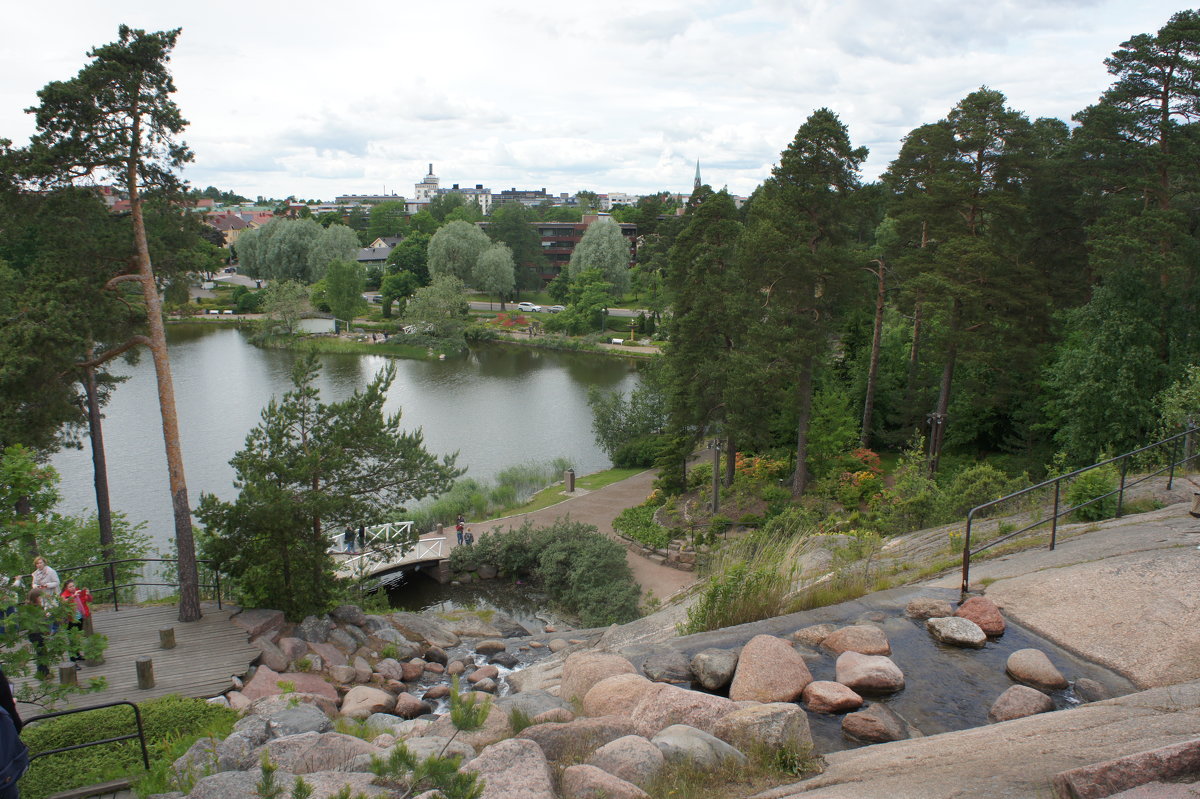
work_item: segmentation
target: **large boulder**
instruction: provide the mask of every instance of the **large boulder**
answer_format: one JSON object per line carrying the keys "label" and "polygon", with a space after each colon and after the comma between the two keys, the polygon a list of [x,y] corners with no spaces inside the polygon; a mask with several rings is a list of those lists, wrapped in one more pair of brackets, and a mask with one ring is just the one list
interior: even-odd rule
{"label": "large boulder", "polygon": [[746,756],[729,744],[704,731],[682,724],[677,724],[666,728],[652,738],[652,743],[659,748],[667,762],[675,764],[686,764],[692,768],[705,771],[719,768],[727,762],[732,761],[737,764],[745,764],[747,760]]}
{"label": "large boulder", "polygon": [[618,738],[602,746],[594,752],[587,762],[623,780],[643,788],[647,787],[660,773],[665,764],[665,758],[660,749],[646,738],[634,734]]}
{"label": "large boulder", "polygon": [[653,653],[643,661],[642,671],[648,679],[654,682],[660,682],[686,686],[690,686],[693,677],[688,658],[676,649],[665,647]]}
{"label": "large boulder", "polygon": [[[458,731],[448,713],[434,721],[427,727],[427,734],[445,737],[454,737],[467,743],[479,750],[511,736],[512,732],[508,711],[491,703],[491,707],[484,722],[479,729],[468,731]],[[476,701],[481,701],[478,697],[483,695],[476,695]]]}
{"label": "large boulder", "polygon": [[848,687],[838,682],[830,681],[815,681],[806,686],[802,694],[802,700],[810,712],[836,714],[854,710],[862,706],[864,699]]}
{"label": "large boulder", "polygon": [[375,672],[381,675],[386,679],[403,681],[403,673],[402,664],[392,658],[385,658],[380,660],[376,663],[374,668]]}
{"label": "large boulder", "polygon": [[625,657],[610,653],[588,651],[574,653],[568,656],[563,667],[560,694],[563,698],[569,701],[574,698],[583,700],[591,688],[603,679],[619,674],[637,674],[636,670],[631,662]]}
{"label": "large boulder", "polygon": [[571,765],[563,771],[561,779],[562,799],[649,799],[649,795],[637,786],[594,766],[586,765]]}
{"label": "large boulder", "polygon": [[653,683],[643,693],[637,704],[630,713],[630,717],[636,726],[638,734],[649,737],[670,726],[682,724],[710,732],[720,718],[737,708],[736,703],[729,699],[661,683]]}
{"label": "large boulder", "polygon": [[229,620],[246,631],[247,637],[252,639],[268,633],[273,633],[282,628],[286,620],[283,611],[267,609],[252,609],[240,611]]}
{"label": "large boulder", "polygon": [[379,750],[371,744],[357,737],[335,732],[322,733],[308,732],[268,741],[262,749],[280,769],[296,774],[307,774],[313,772],[339,770],[361,755],[379,754]]}
{"label": "large boulder", "polygon": [[717,691],[725,687],[732,679],[738,663],[739,653],[733,650],[714,648],[708,648],[697,653],[691,658],[690,669],[696,681],[704,688],[711,691]]}
{"label": "large boulder", "polygon": [[399,660],[404,660],[421,655],[421,647],[408,639],[396,629],[389,627],[372,633],[368,640],[372,647],[381,652],[388,650],[387,654]]}
{"label": "large boulder", "polygon": [[[502,637],[509,638],[525,637],[530,635],[531,631],[512,617],[504,613],[496,611],[491,619],[491,623],[496,629],[500,631]],[[482,567],[480,571],[482,577],[483,572]]]}
{"label": "large boulder", "polygon": [[1006,672],[1014,679],[1038,689],[1047,690],[1061,690],[1067,688],[1069,683],[1044,652],[1036,649],[1027,648],[1013,652],[1006,661]]}
{"label": "large boulder", "polygon": [[203,737],[194,742],[187,751],[173,762],[171,770],[175,777],[176,784],[187,784],[201,777],[221,771],[226,771],[235,767],[226,760],[226,767],[222,767],[219,749],[221,743],[217,738]]}
{"label": "large boulder", "polygon": [[472,759],[478,755],[476,749],[464,741],[436,736],[422,736],[408,739],[405,744],[410,753],[419,759],[423,759],[433,755],[457,756],[462,757],[464,761]]}
{"label": "large boulder", "polygon": [[593,718],[580,718],[569,722],[540,724],[525,729],[516,737],[534,741],[539,745],[548,760],[558,762],[566,760],[577,761],[584,760],[600,747],[610,742],[635,733],[635,726],[629,719],[622,716],[602,716]]}
{"label": "large boulder", "polygon": [[499,674],[498,668],[494,665],[486,665],[471,672],[466,676],[469,683],[477,683],[485,679],[496,679]]}
{"label": "large boulder", "polygon": [[820,646],[836,655],[846,651],[852,651],[868,655],[891,655],[890,643],[882,629],[872,624],[856,624],[839,628],[822,639]]}
{"label": "large boulder", "polygon": [[953,616],[954,612],[953,606],[948,600],[925,597],[919,597],[910,601],[905,607],[905,615],[910,618],[921,620]]}
{"label": "large boulder", "polygon": [[261,664],[266,666],[277,672],[287,672],[291,659],[265,635],[254,640],[254,645],[258,648],[260,653],[259,660]]}
{"label": "large boulder", "polygon": [[315,655],[320,658],[322,663],[326,666],[345,665],[349,665],[349,660],[344,652],[332,644],[325,642],[309,642],[309,650]]}
{"label": "large boulder", "polygon": [[393,710],[396,704],[395,696],[380,689],[364,685],[357,685],[350,689],[343,699],[341,707],[341,715],[356,719],[364,719],[376,712],[389,712]]}
{"label": "large boulder", "polygon": [[1092,679],[1079,677],[1074,683],[1074,690],[1079,699],[1085,703],[1101,701],[1111,698],[1110,692],[1104,685]]}
{"label": "large boulder", "polygon": [[836,681],[852,689],[857,693],[888,693],[902,690],[906,682],[902,672],[891,659],[885,656],[870,656],[851,651],[840,654],[835,663]]}
{"label": "large boulder", "polygon": [[996,723],[1029,716],[1054,710],[1054,704],[1050,697],[1038,690],[1022,685],[1013,685],[1000,695],[990,708],[988,714],[988,722]]}
{"label": "large boulder", "polygon": [[419,614],[403,612],[391,613],[389,617],[392,624],[405,636],[409,639],[422,641],[430,645],[445,648],[456,646],[460,641],[459,636],[452,631],[447,625],[435,620]]}
{"label": "large boulder", "polygon": [[515,738],[490,746],[477,757],[463,765],[462,770],[478,772],[485,784],[481,799],[556,799],[551,769],[539,746],[531,740]]}
{"label": "large boulder", "polygon": [[340,605],[329,613],[333,620],[340,624],[362,627],[367,624],[367,616],[359,606],[353,605]]}
{"label": "large boulder", "polygon": [[334,622],[327,616],[318,616],[310,615],[303,620],[298,627],[296,633],[298,637],[310,643],[326,643],[329,635],[335,627]]}
{"label": "large boulder", "polygon": [[433,708],[431,704],[421,700],[406,692],[402,692],[397,696],[393,711],[395,715],[403,719],[413,719],[432,712]]}
{"label": "large boulder", "polygon": [[[323,694],[309,693],[292,693],[271,695],[255,699],[247,708],[247,715],[261,720],[269,726],[269,720],[279,713],[303,705],[314,706],[328,717],[336,717],[338,713],[338,700],[336,691],[331,690]],[[333,688],[326,683],[329,689]]]}
{"label": "large boulder", "polygon": [[802,656],[784,639],[768,635],[757,635],[742,648],[729,692],[729,698],[735,701],[748,700],[763,702],[783,702],[792,701],[799,697],[807,684],[812,681],[812,676]]}
{"label": "large boulder", "polygon": [[482,655],[489,655],[506,651],[507,645],[504,641],[494,638],[490,638],[478,642],[475,647],[475,652]]}
{"label": "large boulder", "polygon": [[844,733],[854,739],[869,743],[880,743],[908,739],[911,735],[910,727],[905,720],[884,704],[876,703],[862,710],[847,714],[842,721],[842,728]]}
{"label": "large boulder", "polygon": [[792,703],[768,703],[748,706],[737,709],[718,720],[713,729],[713,735],[744,751],[762,744],[771,749],[784,749],[794,751],[809,751],[813,745],[807,715],[803,709]]}
{"label": "large boulder", "polygon": [[562,699],[543,690],[536,689],[506,696],[496,700],[496,704],[511,713],[514,709],[518,709],[531,719],[548,712],[556,710],[569,710],[569,704]]}
{"label": "large boulder", "polygon": [[301,639],[289,636],[280,638],[276,645],[291,662],[303,657],[308,653],[308,644]]}
{"label": "large boulder", "polygon": [[994,637],[1002,635],[1005,629],[1005,622],[998,607],[991,600],[981,596],[974,596],[963,602],[955,612],[956,616],[969,619],[974,622],[990,637]]}
{"label": "large boulder", "polygon": [[583,713],[588,716],[599,716],[613,714],[629,714],[640,700],[643,694],[655,684],[638,673],[624,673],[605,678],[592,686],[583,699]]}
{"label": "large boulder", "polygon": [[320,676],[306,673],[278,673],[265,666],[259,666],[254,675],[242,688],[241,693],[251,702],[263,697],[283,694],[285,686],[298,693],[314,693],[337,701],[337,690]]}
{"label": "large boulder", "polygon": [[[392,795],[392,790],[371,784],[374,774],[340,771],[328,771],[305,774],[303,778],[313,789],[310,799],[333,799],[344,787],[348,787],[352,796],[387,797]],[[256,788],[262,774],[257,768],[249,771],[231,771],[212,775],[199,780],[188,795],[188,799],[242,799],[259,795]],[[296,776],[281,768],[275,775],[276,785],[291,786]]]}
{"label": "large boulder", "polygon": [[323,733],[332,730],[333,725],[329,717],[320,708],[310,704],[298,704],[294,706],[285,706],[262,716],[267,720],[269,734],[273,739],[310,732]]}
{"label": "large boulder", "polygon": [[981,628],[974,622],[964,617],[952,616],[931,618],[926,621],[926,627],[937,641],[955,646],[971,648],[981,648],[987,643],[987,636]]}

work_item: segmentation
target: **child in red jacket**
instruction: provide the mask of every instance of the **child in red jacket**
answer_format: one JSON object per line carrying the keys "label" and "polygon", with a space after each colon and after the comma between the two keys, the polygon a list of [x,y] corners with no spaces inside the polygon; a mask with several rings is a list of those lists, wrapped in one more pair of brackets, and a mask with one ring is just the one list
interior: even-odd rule
{"label": "child in red jacket", "polygon": [[[74,580],[68,579],[65,584],[61,597],[64,601],[72,605],[73,609],[72,619],[68,624],[68,630],[77,630],[82,633],[84,625],[84,619],[91,616],[91,611],[89,606],[92,596],[87,588],[77,588]],[[78,670],[85,657],[78,651],[71,658]]]}

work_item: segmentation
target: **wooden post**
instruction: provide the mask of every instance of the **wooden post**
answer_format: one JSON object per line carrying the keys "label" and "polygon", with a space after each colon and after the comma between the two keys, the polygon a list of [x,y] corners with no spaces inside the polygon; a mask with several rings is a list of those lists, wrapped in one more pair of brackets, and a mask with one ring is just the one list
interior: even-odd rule
{"label": "wooden post", "polygon": [[147,656],[142,656],[137,658],[135,662],[138,688],[142,690],[147,690],[153,688],[155,684],[152,659]]}
{"label": "wooden post", "polygon": [[66,662],[58,664],[58,674],[60,686],[73,686],[78,684],[76,667],[74,662]]}
{"label": "wooden post", "polygon": [[159,629],[160,643],[160,648],[167,650],[174,649],[176,645],[175,638],[175,631],[173,627],[167,627]]}
{"label": "wooden post", "polygon": [[89,615],[83,618],[82,622],[83,626],[83,632],[85,636],[90,636],[94,634],[94,630],[93,617]]}

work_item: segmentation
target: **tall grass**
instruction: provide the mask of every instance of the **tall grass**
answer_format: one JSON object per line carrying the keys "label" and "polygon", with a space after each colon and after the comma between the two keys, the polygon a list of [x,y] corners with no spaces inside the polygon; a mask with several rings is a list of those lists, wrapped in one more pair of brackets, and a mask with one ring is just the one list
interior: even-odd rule
{"label": "tall grass", "polygon": [[561,456],[548,462],[518,464],[506,468],[497,474],[494,481],[482,481],[468,478],[457,480],[450,490],[425,506],[411,510],[407,515],[421,531],[433,530],[438,524],[452,525],[460,513],[469,520],[477,521],[496,517],[527,502],[536,492],[561,479],[563,472],[570,467],[570,461]]}

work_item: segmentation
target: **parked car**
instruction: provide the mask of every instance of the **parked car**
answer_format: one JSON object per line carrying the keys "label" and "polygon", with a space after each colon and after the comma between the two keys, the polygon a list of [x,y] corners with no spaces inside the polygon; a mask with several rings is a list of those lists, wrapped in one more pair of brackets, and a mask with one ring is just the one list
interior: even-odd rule
{"label": "parked car", "polygon": [[518,310],[525,312],[540,312],[543,310],[542,306],[529,302],[520,302],[517,306]]}
{"label": "parked car", "polygon": [[558,313],[564,311],[565,307],[561,305],[552,305],[554,306],[549,306],[546,310],[551,313]]}

